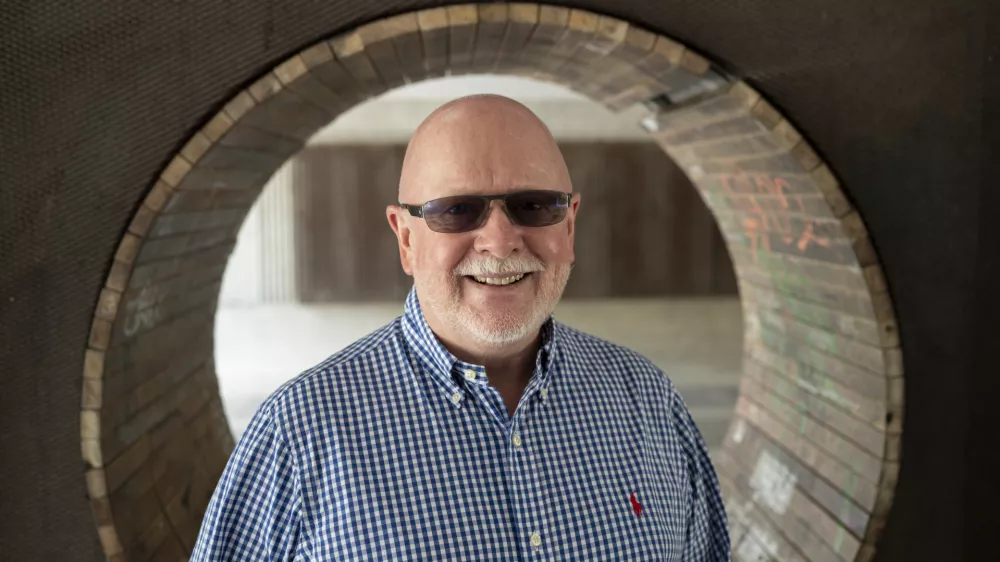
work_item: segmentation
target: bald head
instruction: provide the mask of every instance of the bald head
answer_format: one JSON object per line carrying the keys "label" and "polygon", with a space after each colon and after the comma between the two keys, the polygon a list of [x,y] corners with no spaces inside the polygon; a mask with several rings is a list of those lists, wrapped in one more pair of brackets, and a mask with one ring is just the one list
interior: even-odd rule
{"label": "bald head", "polygon": [[463,193],[498,193],[530,188],[572,191],[569,174],[561,153],[548,128],[526,107],[511,99],[495,95],[476,95],[455,100],[438,108],[418,127],[408,145],[403,164],[399,188],[400,202],[419,203],[438,197]]}

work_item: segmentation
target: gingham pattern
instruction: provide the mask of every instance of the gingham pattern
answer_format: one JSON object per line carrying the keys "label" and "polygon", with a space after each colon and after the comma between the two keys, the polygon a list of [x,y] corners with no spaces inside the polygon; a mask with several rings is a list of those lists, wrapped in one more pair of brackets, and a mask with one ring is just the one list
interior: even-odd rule
{"label": "gingham pattern", "polygon": [[[664,374],[640,355],[549,320],[534,374],[513,417],[509,416],[500,395],[489,385],[484,368],[459,361],[440,344],[425,322],[413,291],[400,318],[282,386],[260,407],[234,452],[207,510],[192,561],[250,560],[664,560],[709,561],[729,560],[729,535],[717,480],[701,437],[682,400]],[[630,499],[633,493],[642,509],[637,516]]]}

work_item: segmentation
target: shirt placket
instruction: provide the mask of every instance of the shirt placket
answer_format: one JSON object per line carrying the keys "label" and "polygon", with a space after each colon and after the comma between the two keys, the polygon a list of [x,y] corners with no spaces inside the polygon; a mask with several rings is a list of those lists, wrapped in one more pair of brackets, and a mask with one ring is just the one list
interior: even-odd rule
{"label": "shirt placket", "polygon": [[545,491],[539,486],[538,475],[539,443],[536,438],[539,432],[531,430],[538,418],[538,395],[528,398],[533,402],[527,407],[519,408],[512,419],[507,441],[507,460],[514,518],[518,525],[518,535],[524,560],[550,560],[550,552],[545,543],[551,538],[545,523]]}

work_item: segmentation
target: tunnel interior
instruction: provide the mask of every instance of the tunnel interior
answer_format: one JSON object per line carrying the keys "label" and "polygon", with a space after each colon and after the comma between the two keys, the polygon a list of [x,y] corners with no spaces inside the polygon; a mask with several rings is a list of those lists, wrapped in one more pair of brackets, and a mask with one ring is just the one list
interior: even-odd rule
{"label": "tunnel interior", "polygon": [[725,494],[736,560],[984,560],[995,555],[996,456],[991,446],[1000,413],[987,398],[997,393],[998,240],[991,216],[997,198],[988,150],[997,144],[997,76],[986,53],[987,21],[967,2],[735,2],[574,0],[565,6],[493,3],[446,5],[438,0],[288,0],[279,8],[265,2],[228,3],[81,4],[63,8],[16,2],[0,7],[0,100],[0,362],[5,368],[0,424],[0,553],[13,559],[149,560],[186,558],[218,476],[234,446],[216,381],[212,334],[220,284],[241,225],[265,183],[315,132],[349,108],[404,84],[439,76],[488,73],[526,76],[563,85],[613,110],[639,106],[648,113],[641,125],[696,186],[726,239],[742,298],[745,342],[740,397],[717,467]]}
{"label": "tunnel interior", "polygon": [[641,124],[689,177],[719,223],[735,267],[745,314],[744,374],[736,415],[717,465],[727,501],[735,556],[739,559],[870,559],[891,502],[898,466],[902,416],[902,364],[892,307],[879,264],[861,218],[842,192],[833,173],[791,123],[749,85],[731,78],[694,49],[624,21],[586,11],[549,6],[497,4],[454,6],[407,13],[373,22],[308,47],[256,79],[195,133],[169,162],[135,214],[119,246],[96,310],[85,362],[81,439],[88,491],[105,555],[140,561],[190,552],[208,500],[233,447],[214,371],[212,331],[221,278],[240,226],[265,183],[315,132],[355,104],[405,84],[437,76],[486,73],[526,76],[565,85],[615,111],[643,103],[649,115]]}

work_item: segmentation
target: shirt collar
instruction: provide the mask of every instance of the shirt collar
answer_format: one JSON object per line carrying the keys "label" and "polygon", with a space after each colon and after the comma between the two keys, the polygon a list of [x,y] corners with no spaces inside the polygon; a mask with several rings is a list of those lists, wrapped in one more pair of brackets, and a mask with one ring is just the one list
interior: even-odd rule
{"label": "shirt collar", "polygon": [[[449,393],[457,392],[460,388],[456,379],[458,373],[469,369],[485,375],[485,368],[479,365],[462,362],[447,350],[428,325],[422,311],[414,286],[406,298],[403,317],[401,323],[404,337],[409,348],[428,369],[436,381]],[[554,363],[556,348],[556,332],[554,320],[551,316],[543,324],[541,330],[542,344],[536,359],[536,368],[540,378],[539,383],[544,386],[547,382]]]}

